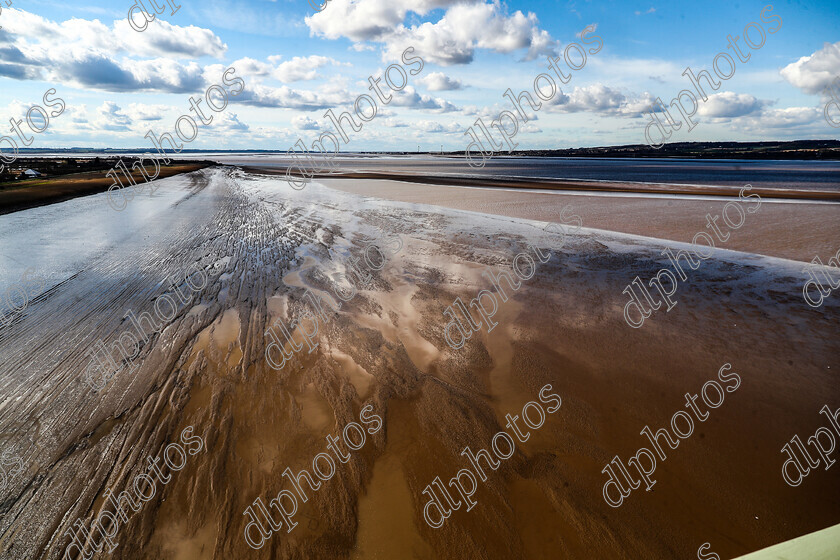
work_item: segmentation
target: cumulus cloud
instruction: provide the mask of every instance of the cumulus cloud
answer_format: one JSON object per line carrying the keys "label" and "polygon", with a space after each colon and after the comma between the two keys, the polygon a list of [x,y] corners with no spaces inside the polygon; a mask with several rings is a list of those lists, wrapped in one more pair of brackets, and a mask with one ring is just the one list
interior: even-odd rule
{"label": "cumulus cloud", "polygon": [[[49,81],[60,81],[74,86],[112,91],[134,91],[139,90],[177,92],[189,92],[198,90],[206,83],[201,67],[194,62],[184,63],[176,60],[183,57],[222,56],[227,48],[211,31],[195,27],[181,27],[161,22],[141,34],[132,31],[125,21],[117,21],[112,28],[96,20],[90,21],[76,18],[59,23],[19,9],[10,9],[3,12],[3,28],[0,32],[0,52],[5,63],[0,65],[0,75],[20,79],[39,79]],[[129,56],[155,56],[155,59],[135,60]],[[119,59],[114,56],[121,53],[125,56]]]}
{"label": "cumulus cloud", "polygon": [[458,123],[445,124],[434,121],[425,120],[421,120],[414,123],[417,128],[425,132],[432,133],[460,133],[465,131],[464,127]]}
{"label": "cumulus cloud", "polygon": [[[524,59],[531,60],[542,54],[556,54],[556,43],[545,30],[540,29],[536,15],[530,12],[526,15],[519,11],[508,15],[500,2],[487,3],[481,0],[421,0],[417,2],[406,0],[332,0],[327,8],[320,12],[304,18],[312,34],[332,39],[344,37],[357,42],[372,41],[383,43],[383,60],[398,60],[405,48],[412,45],[424,60],[442,65],[465,64],[472,61],[476,49],[486,49],[505,53],[527,48]],[[446,9],[443,15],[437,22],[427,22],[406,27],[404,21],[409,11],[424,15],[436,8]]]}
{"label": "cumulus cloud", "polygon": [[763,111],[759,118],[754,118],[755,122],[763,127],[774,128],[788,128],[809,125],[816,123],[819,127],[823,127],[823,112],[820,108],[808,107],[791,107],[787,108],[770,109]]}
{"label": "cumulus cloud", "polygon": [[381,121],[382,126],[393,128],[405,128],[409,126],[408,124],[404,122],[397,119],[391,118],[386,118]]}
{"label": "cumulus cloud", "polygon": [[[143,34],[133,31],[124,20],[117,21],[112,28],[96,20],[73,19],[59,23],[22,10],[10,9],[3,12],[4,27],[0,32],[0,75],[16,79],[53,81],[80,88],[116,92],[201,93],[212,84],[221,84],[225,66],[219,64],[201,65],[194,61],[178,60],[184,57],[222,56],[228,48],[211,31],[192,26],[182,28],[156,19]],[[259,84],[260,79],[271,78],[286,82],[314,79],[317,68],[327,65],[343,65],[339,61],[323,56],[296,57],[284,62],[276,55],[266,62],[245,57],[232,64],[239,76],[249,77],[244,93],[231,101],[266,107],[280,107],[311,110],[325,108],[349,101],[350,95],[327,86],[324,92],[295,91],[286,87],[275,88]],[[127,126],[115,122],[113,118],[102,123],[106,126]],[[142,55],[154,57],[145,59],[133,58]]]}
{"label": "cumulus cloud", "polygon": [[222,134],[236,132],[240,133],[250,131],[250,127],[241,121],[236,113],[226,111],[228,112],[219,113],[214,115],[212,123],[208,126],[213,134]]}
{"label": "cumulus cloud", "polygon": [[121,109],[116,103],[108,101],[104,103],[96,109],[96,116],[93,123],[99,130],[114,131],[125,131],[130,130],[130,126],[132,122],[131,118],[127,115],[123,113]]}
{"label": "cumulus cloud", "polygon": [[125,19],[116,21],[113,28],[112,35],[121,39],[118,45],[124,50],[137,55],[182,58],[196,58],[204,56],[220,58],[225,54],[227,47],[211,30],[193,26],[183,27],[171,24],[158,18],[151,22],[146,30],[141,33],[134,31]]}
{"label": "cumulus cloud", "polygon": [[459,110],[455,105],[441,98],[434,98],[430,96],[418,94],[412,86],[407,86],[400,92],[394,92],[392,101],[389,104],[393,106],[404,107],[412,109],[424,109],[440,113],[453,112]]}
{"label": "cumulus cloud", "polygon": [[[334,65],[342,65],[349,66],[349,64],[343,63],[331,58],[317,55],[313,55],[306,57],[295,57],[288,61],[279,63],[276,68],[271,72],[272,76],[281,81],[286,82],[290,82],[308,80],[312,80],[318,77],[317,69],[329,64]],[[271,62],[277,61],[277,57],[268,57]]]}
{"label": "cumulus cloud", "polygon": [[315,79],[319,77],[317,69],[327,65],[340,66],[350,66],[350,63],[343,63],[332,58],[315,55],[304,57],[294,57],[287,61],[282,61],[282,55],[273,55],[268,57],[266,62],[247,57],[235,61],[231,65],[244,75],[256,78],[265,78],[270,77],[283,82],[291,82]]}
{"label": "cumulus cloud", "polygon": [[98,21],[75,18],[62,22],[56,22],[20,9],[9,8],[3,11],[3,31],[0,42],[13,44],[25,53],[32,54],[36,60],[44,59],[46,55],[60,51],[75,53],[84,52],[123,52],[133,56],[148,56],[174,58],[196,58],[204,56],[219,58],[225,54],[227,47],[212,31],[194,26],[182,27],[157,19],[142,33],[134,32],[125,19],[115,21],[112,27]]}
{"label": "cumulus cloud", "polygon": [[293,90],[287,86],[271,87],[259,84],[250,84],[235,100],[239,103],[261,107],[287,108],[311,111],[331,108],[351,102],[355,99],[347,91],[325,92],[319,92],[304,90]]}
{"label": "cumulus cloud", "polygon": [[741,133],[747,133],[754,136],[766,136],[774,138],[786,138],[793,139],[807,137],[825,137],[826,125],[821,108],[813,107],[790,107],[784,108],[765,109],[761,112],[731,119],[729,123],[730,128]]}
{"label": "cumulus cloud", "polygon": [[[249,57],[245,57],[235,61],[230,65],[236,68],[238,74],[252,78],[265,77],[270,75],[274,67],[272,64],[261,61]],[[268,59],[270,63],[273,59],[278,59],[282,57],[269,56]]]}
{"label": "cumulus cloud", "polygon": [[710,95],[708,101],[704,102],[700,100],[699,105],[698,114],[702,116],[717,118],[730,118],[743,116],[762,111],[765,106],[770,104],[770,102],[760,100],[749,94],[739,94],[729,91]]}
{"label": "cumulus cloud", "polygon": [[804,92],[810,94],[820,93],[835,77],[840,76],[840,42],[832,44],[825,42],[823,48],[808,56],[802,57],[796,62],[792,63],[781,69],[780,73],[784,79]]}
{"label": "cumulus cloud", "polygon": [[654,95],[648,92],[644,92],[643,94],[626,98],[621,108],[620,114],[624,116],[638,117],[651,110],[651,108],[656,99]]}
{"label": "cumulus cloud", "polygon": [[304,115],[299,115],[292,118],[291,122],[294,127],[300,130],[320,130],[320,124],[316,121]]}
{"label": "cumulus cloud", "polygon": [[[464,107],[461,111],[465,116],[477,116],[484,120],[489,121],[495,120],[502,111],[507,111],[516,112],[514,107],[509,103],[503,105],[499,103],[495,103],[492,105],[479,107],[472,105]],[[526,101],[522,106],[526,113],[529,121],[534,121],[539,120],[539,116],[537,112],[533,111]],[[545,109],[547,105],[543,105],[540,109]]]}
{"label": "cumulus cloud", "polygon": [[616,116],[638,116],[651,108],[654,96],[646,92],[640,96],[634,95],[629,96],[617,89],[609,87],[599,83],[583,87],[575,87],[570,94],[558,92],[552,100],[546,103],[550,112],[561,112],[565,113],[588,112]]}
{"label": "cumulus cloud", "polygon": [[[338,112],[342,106],[349,106],[347,110],[353,113],[353,105],[360,92],[350,92],[342,80],[333,80],[314,90],[303,90],[293,89],[285,85],[276,87],[261,82],[268,77],[279,77],[284,74],[290,79],[309,79],[307,75],[311,70],[308,64],[325,65],[345,65],[331,58],[316,56],[301,58],[297,57],[285,62],[280,62],[281,56],[271,56],[268,63],[248,58],[238,60],[231,65],[237,69],[237,76],[241,67],[246,71],[242,74],[249,77],[245,90],[231,102],[267,108],[284,108],[308,111],[324,110],[332,108]],[[394,96],[387,107],[402,107],[410,109],[420,109],[440,113],[457,111],[459,108],[444,99],[420,94],[411,86],[406,86],[402,91],[390,93]],[[222,67],[204,67],[205,79],[217,72],[221,77]],[[381,103],[377,103],[379,111],[383,114],[387,113],[386,106]]]}
{"label": "cumulus cloud", "polygon": [[603,113],[617,113],[626,101],[626,96],[617,90],[601,84],[596,84],[590,86],[574,88],[571,94],[559,94],[555,99],[557,105],[567,112],[579,112],[583,111]]}
{"label": "cumulus cloud", "polygon": [[369,40],[381,40],[403,22],[409,10],[422,15],[435,8],[442,8],[450,4],[450,0],[421,0],[414,2],[407,0],[331,0],[324,10],[305,18],[305,22],[309,26],[311,33],[334,39],[345,37],[357,42]]}
{"label": "cumulus cloud", "polygon": [[[275,88],[257,84],[248,86],[236,99],[239,103],[261,107],[286,108],[310,111],[332,109],[338,114],[346,110],[354,114],[353,104],[359,96],[341,88],[322,88],[317,91],[295,90],[285,86]],[[408,86],[399,92],[392,92],[392,99],[386,107],[401,107],[414,110],[424,110],[436,113],[445,113],[459,111],[458,107],[441,98],[418,94],[412,86]],[[393,114],[382,104],[377,102],[378,114],[384,115]],[[370,110],[366,103],[361,103],[361,109],[369,114]]]}
{"label": "cumulus cloud", "polygon": [[374,51],[376,50],[374,46],[363,43],[355,43],[349,47],[349,49],[357,52]]}
{"label": "cumulus cloud", "polygon": [[539,126],[532,122],[528,122],[520,126],[519,133],[539,133],[544,132]]}
{"label": "cumulus cloud", "polygon": [[460,80],[450,78],[441,72],[434,72],[420,78],[416,81],[431,91],[445,91],[462,89],[463,86]]}
{"label": "cumulus cloud", "polygon": [[20,64],[14,64],[0,63],[0,77],[5,77],[20,80],[34,80],[39,78],[41,74],[40,69],[35,66],[27,66]]}
{"label": "cumulus cloud", "polygon": [[[91,88],[109,91],[162,91],[176,93],[189,93],[202,90],[207,82],[204,69],[195,62],[183,63],[169,59],[157,59],[137,61],[123,65],[102,55],[90,54],[77,59],[62,61],[54,65],[52,71],[57,78],[63,82],[83,88]],[[214,80],[221,81],[221,73]]]}
{"label": "cumulus cloud", "polygon": [[125,111],[134,121],[157,121],[163,119],[163,114],[171,108],[165,105],[153,105],[138,103],[130,103]]}
{"label": "cumulus cloud", "polygon": [[[5,106],[4,113],[11,116],[12,115],[23,119],[32,105],[24,103],[20,100],[14,99]],[[40,112],[35,111],[30,114],[30,118],[37,128],[43,128],[46,123],[46,120]]]}

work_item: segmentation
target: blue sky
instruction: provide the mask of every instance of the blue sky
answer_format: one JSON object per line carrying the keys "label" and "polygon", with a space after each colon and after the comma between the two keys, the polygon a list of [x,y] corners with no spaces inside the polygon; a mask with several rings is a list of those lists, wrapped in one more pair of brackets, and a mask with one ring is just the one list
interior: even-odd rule
{"label": "blue sky", "polygon": [[[463,133],[480,117],[488,126],[501,111],[514,109],[503,96],[505,89],[533,91],[533,78],[548,70],[546,55],[562,55],[585,26],[594,25],[604,45],[553,99],[531,113],[515,137],[520,149],[555,148],[643,143],[647,111],[657,96],[667,102],[692,84],[680,74],[686,68],[711,70],[715,54],[727,51],[727,34],[742,36],[745,25],[755,21],[765,30],[778,25],[759,18],[766,2],[491,2],[484,0],[332,0],[318,13],[305,1],[182,0],[176,15],[168,8],[140,34],[125,21],[132,0],[57,2],[37,0],[14,0],[0,12],[0,120],[23,118],[30,105],[41,104],[44,91],[55,88],[68,107],[30,147],[151,147],[145,133],[174,133],[175,120],[190,113],[189,96],[203,97],[207,87],[222,83],[222,72],[231,65],[247,86],[204,126],[187,148],[218,149],[287,149],[302,137],[308,146],[322,131],[333,131],[324,112],[351,110],[357,95],[369,93],[368,76],[379,76],[410,44],[425,66],[389,104],[380,103],[378,115],[350,137],[343,150],[463,149],[470,140]],[[823,89],[840,70],[840,2],[775,2],[767,17],[780,16],[783,25],[756,50],[739,43],[750,56],[705,104],[700,102],[695,129],[674,131],[671,141],[738,141],[840,138],[823,118]]]}

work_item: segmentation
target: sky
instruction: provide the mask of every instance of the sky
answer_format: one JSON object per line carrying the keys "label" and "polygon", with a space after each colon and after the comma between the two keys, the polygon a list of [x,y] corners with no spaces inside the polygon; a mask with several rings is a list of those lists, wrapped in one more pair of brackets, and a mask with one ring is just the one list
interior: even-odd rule
{"label": "sky", "polygon": [[[708,101],[699,98],[694,128],[673,130],[669,141],[760,141],[840,138],[840,131],[826,122],[827,85],[840,75],[840,1],[776,2],[725,1],[677,2],[516,1],[504,3],[481,0],[328,0],[320,12],[306,0],[181,0],[176,13],[168,6],[140,33],[126,19],[134,0],[56,2],[45,0],[0,0],[0,123],[23,118],[34,104],[58,113],[57,96],[66,104],[65,110],[45,123],[40,111],[29,112],[35,128],[47,127],[28,147],[152,148],[148,133],[175,135],[176,121],[185,114],[199,123],[195,130],[181,120],[182,136],[195,138],[182,144],[189,149],[262,149],[288,151],[300,138],[308,147],[323,131],[337,132],[325,113],[354,112],[354,102],[364,93],[376,99],[377,113],[354,132],[346,125],[341,151],[463,150],[471,140],[468,131],[479,118],[489,128],[502,111],[518,112],[503,93],[528,91],[537,104],[533,82],[539,74],[559,75],[549,68],[549,56],[569,79],[552,97],[543,77],[544,100],[537,111],[526,104],[517,121],[516,149],[545,149],[645,143],[646,122],[656,97],[667,104],[683,90],[694,90],[682,71],[711,71],[717,53],[730,53],[736,72],[715,90],[707,87]],[[380,82],[386,104],[372,91],[369,77],[379,78],[392,63],[404,68],[407,84],[398,92]],[[228,67],[244,82],[244,88],[224,82]],[[574,43],[588,50],[586,64],[577,71],[568,67],[582,62]],[[400,60],[406,48],[424,64]],[[205,116],[191,110],[190,98],[198,99]],[[748,32],[756,49],[744,44],[744,28],[753,22]],[[372,110],[364,99],[357,106],[369,118]],[[145,23],[140,11],[134,10],[136,28]],[[727,41],[734,36],[743,63]],[[12,122],[0,134],[16,137]],[[209,87],[211,99],[221,111],[207,109]],[[399,88],[399,69],[389,74]],[[511,135],[513,122],[500,120]],[[11,151],[8,143],[0,143],[2,154]],[[840,124],[840,103],[832,115]],[[690,112],[691,99],[684,95],[685,109]],[[730,71],[721,57],[719,71]]]}

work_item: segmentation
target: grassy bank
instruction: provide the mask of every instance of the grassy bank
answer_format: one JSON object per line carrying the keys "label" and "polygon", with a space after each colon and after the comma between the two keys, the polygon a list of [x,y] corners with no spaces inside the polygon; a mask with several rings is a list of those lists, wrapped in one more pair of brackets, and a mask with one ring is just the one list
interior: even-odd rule
{"label": "grassy bank", "polygon": [[[101,170],[69,174],[45,178],[39,178],[0,183],[0,214],[4,214],[30,208],[63,201],[78,197],[105,191],[114,183],[112,178],[106,176],[107,170]],[[191,172],[213,165],[209,162],[174,162],[167,166],[162,166],[158,179],[170,177],[178,174]],[[139,184],[143,183],[143,178],[139,172],[133,172],[132,179]],[[120,174],[121,180],[126,179]]]}

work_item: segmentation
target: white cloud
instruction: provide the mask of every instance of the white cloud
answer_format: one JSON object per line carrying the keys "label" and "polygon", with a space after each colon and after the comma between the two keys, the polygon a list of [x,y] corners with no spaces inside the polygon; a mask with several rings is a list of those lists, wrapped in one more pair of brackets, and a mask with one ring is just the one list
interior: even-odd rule
{"label": "white cloud", "polygon": [[132,120],[128,115],[124,114],[119,106],[115,102],[106,101],[95,110],[97,114],[92,123],[100,130],[113,131],[129,131]]}
{"label": "white cloud", "polygon": [[799,129],[816,125],[817,133],[825,131],[825,123],[821,109],[813,107],[792,107],[788,108],[765,109],[759,113],[755,113],[732,119],[731,123],[735,128],[755,130],[780,129]]}
{"label": "white cloud", "polygon": [[282,61],[282,55],[273,55],[268,57],[266,62],[247,57],[237,60],[231,64],[243,75],[258,78],[270,77],[283,82],[291,82],[315,79],[319,77],[317,69],[327,65],[340,66],[352,66],[348,63],[344,63],[328,57],[314,55],[306,57],[295,57],[287,61]]}
{"label": "white cloud", "polygon": [[544,131],[541,128],[533,122],[529,121],[529,123],[521,124],[519,129],[519,133],[540,133]]}
{"label": "white cloud", "polygon": [[417,82],[431,91],[445,91],[462,89],[462,82],[459,80],[450,78],[441,72],[434,72],[417,79]]}
{"label": "white cloud", "polygon": [[579,112],[591,112],[605,115],[624,116],[639,116],[650,108],[655,98],[650,94],[646,92],[640,96],[634,95],[630,97],[619,90],[599,83],[583,87],[576,87],[568,94],[558,92],[552,100],[546,103],[550,112],[574,113]]}
{"label": "white cloud", "polygon": [[221,135],[233,132],[238,132],[238,133],[250,131],[250,127],[241,121],[236,113],[227,111],[221,113],[215,114],[212,123],[207,125],[211,133]]}
{"label": "white cloud", "polygon": [[381,121],[381,124],[386,127],[395,128],[404,128],[410,126],[404,122],[397,119],[391,118],[386,118]]}
{"label": "white cloud", "polygon": [[820,92],[840,74],[840,42],[832,44],[825,42],[823,48],[808,56],[802,57],[796,62],[792,63],[781,69],[780,74],[791,84],[808,94],[815,94]]}
{"label": "white cloud", "polygon": [[149,56],[197,58],[203,56],[209,56],[220,59],[225,53],[228,47],[211,30],[200,28],[195,26],[181,27],[159,19],[153,21],[144,32],[138,33],[130,27],[126,19],[115,21],[112,35],[120,40],[118,44],[121,49],[137,55]]}
{"label": "white cloud", "polygon": [[[288,61],[279,63],[276,68],[272,71],[272,76],[283,82],[292,82],[306,80],[312,80],[318,77],[317,69],[329,64],[336,65],[343,65],[338,60],[322,56],[313,55],[306,57],[295,57]],[[269,60],[275,59],[275,57],[269,57]],[[351,66],[345,63],[344,66]]]}
{"label": "white cloud", "polygon": [[442,113],[458,111],[458,107],[447,101],[441,98],[434,98],[430,96],[418,94],[412,86],[407,86],[400,92],[393,92],[393,99],[389,104],[392,106],[405,107],[413,109],[424,109]]}
{"label": "white cloud", "polygon": [[304,90],[293,90],[287,86],[271,87],[260,84],[248,84],[241,94],[234,100],[239,103],[261,107],[272,107],[297,109],[310,111],[331,108],[351,102],[355,99],[346,91],[320,92]]}
{"label": "white cloud", "polygon": [[463,126],[457,123],[443,124],[435,121],[421,120],[414,123],[414,126],[425,132],[432,133],[445,133],[449,134],[454,133],[460,133],[465,130]]}
{"label": "white cloud", "polygon": [[406,14],[410,10],[423,16],[431,9],[444,7],[451,3],[450,0],[419,0],[415,2],[405,0],[331,0],[323,11],[306,17],[305,21],[312,33],[331,39],[346,37],[354,41],[379,40],[386,36],[405,19]]}
{"label": "white cloud", "polygon": [[[525,60],[531,60],[542,54],[555,53],[556,43],[545,30],[539,29],[536,14],[517,11],[510,15],[506,14],[499,2],[486,3],[481,0],[421,0],[415,3],[404,0],[331,0],[326,9],[304,19],[312,34],[332,39],[345,37],[357,42],[372,41],[384,43],[383,56],[384,61],[399,60],[405,48],[412,45],[424,60],[443,65],[464,64],[472,61],[475,49],[486,49],[504,53],[526,48]],[[445,12],[439,20],[406,27],[404,21],[409,10],[423,16],[435,8],[444,8]]]}
{"label": "white cloud", "polygon": [[355,43],[349,47],[352,50],[358,52],[373,51],[377,50],[373,46],[365,43]]}
{"label": "white cloud", "polygon": [[[253,78],[269,76],[274,68],[272,64],[271,64],[248,57],[246,57],[235,61],[230,65],[237,69],[237,74]],[[272,56],[268,57],[269,62],[275,62],[271,59],[278,59],[281,57]]]}
{"label": "white cloud", "polygon": [[139,103],[131,103],[124,111],[135,121],[157,121],[163,119],[163,114],[171,108],[165,105],[151,105]]}
{"label": "white cloud", "polygon": [[799,139],[808,137],[815,138],[830,136],[829,129],[823,117],[822,109],[815,107],[790,107],[786,108],[765,109],[761,112],[731,119],[729,123],[730,129],[756,137]]}
{"label": "white cloud", "polygon": [[820,127],[824,126],[822,109],[811,107],[790,107],[788,108],[772,109],[766,110],[755,120],[764,127],[777,128],[786,128],[803,125],[807,125],[817,123]]}
{"label": "white cloud", "polygon": [[729,91],[710,95],[708,101],[704,102],[698,99],[699,105],[698,114],[702,116],[717,118],[730,118],[743,116],[761,111],[769,102],[760,100],[749,94],[739,94]]}
{"label": "white cloud", "polygon": [[[17,79],[40,79],[80,88],[114,92],[203,93],[209,85],[221,84],[225,66],[219,64],[201,65],[194,61],[177,60],[184,57],[222,56],[228,48],[211,31],[192,26],[182,28],[156,19],[143,34],[132,30],[124,19],[117,21],[110,27],[96,20],[73,19],[59,23],[22,10],[10,9],[3,12],[3,28],[0,32],[0,75]],[[238,75],[246,78],[245,92],[230,101],[268,107],[282,107],[313,110],[330,107],[351,100],[350,95],[331,84],[320,92],[296,91],[286,87],[274,88],[260,84],[261,79],[272,78],[287,82],[314,79],[317,68],[327,65],[343,65],[339,61],[323,56],[296,57],[288,61],[281,61],[278,55],[263,61],[245,57],[232,64]],[[114,113],[108,118],[100,114],[101,123],[109,129],[129,124],[119,122]],[[136,120],[151,120],[150,115],[138,116]],[[143,59],[132,58],[148,54],[155,58]],[[132,112],[123,113],[133,118]]]}
{"label": "white cloud", "polygon": [[315,120],[308,117],[304,115],[299,115],[292,118],[291,122],[294,127],[300,130],[320,130],[320,124]]}
{"label": "white cloud", "polygon": [[227,47],[212,31],[194,26],[182,27],[159,20],[152,22],[143,34],[132,30],[125,19],[115,21],[112,28],[98,21],[75,18],[59,23],[19,9],[10,8],[3,11],[3,35],[10,35],[4,41],[15,45],[22,51],[38,59],[45,58],[51,53],[59,56],[60,52],[74,54],[88,52],[111,53],[124,52],[134,56],[148,56],[178,58],[194,58],[205,56],[219,58],[225,54]]}
{"label": "white cloud", "polygon": [[[180,27],[159,21],[141,34],[130,29],[125,21],[119,20],[111,28],[96,20],[73,19],[59,23],[19,9],[10,9],[3,12],[3,29],[0,33],[0,52],[5,63],[0,65],[0,75],[21,79],[40,79],[48,81],[58,81],[75,86],[110,91],[134,91],[139,90],[177,92],[199,91],[206,82],[201,66],[194,62],[183,63],[174,59],[186,57],[222,56],[227,48],[211,31],[194,27]],[[154,55],[155,59],[137,60],[124,55],[120,60],[114,56],[121,53],[133,56]]]}

